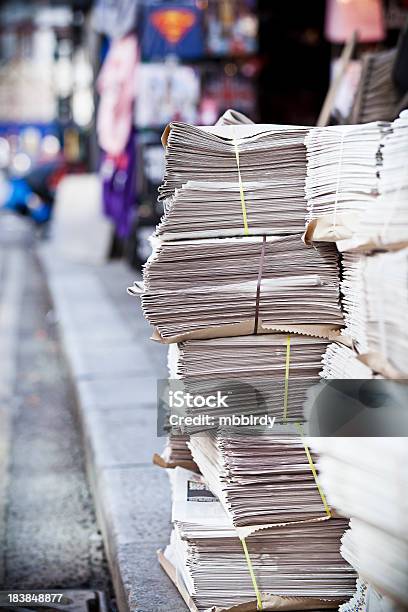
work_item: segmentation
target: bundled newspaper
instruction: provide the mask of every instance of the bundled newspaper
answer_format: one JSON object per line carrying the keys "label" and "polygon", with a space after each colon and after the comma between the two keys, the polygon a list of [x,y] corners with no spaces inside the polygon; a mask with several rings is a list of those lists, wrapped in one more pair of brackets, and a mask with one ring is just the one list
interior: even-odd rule
{"label": "bundled newspaper", "polygon": [[[306,150],[303,140],[308,128],[292,126],[255,125],[242,114],[230,110],[222,117],[214,128],[197,128],[179,123],[171,124],[166,141],[166,155],[167,169],[165,182],[162,188],[165,212],[155,234],[163,240],[264,234],[279,235],[303,232],[306,207],[304,196],[304,184],[306,173]],[[254,166],[254,162],[259,164],[258,170]],[[269,170],[265,174],[265,162]]]}
{"label": "bundled newspaper", "polygon": [[[254,588],[242,543],[222,505],[207,487],[205,482],[200,476],[177,467],[171,474],[173,501],[172,511],[173,531],[170,544],[159,557],[164,568],[174,580],[192,611],[213,610],[213,606],[224,610],[232,606],[247,603],[246,609],[255,611],[257,607],[254,594]],[[260,598],[266,609],[323,609],[327,607],[335,607],[354,592],[355,576],[349,565],[342,560],[339,551],[340,539],[347,525],[346,521],[340,518],[300,525],[289,525],[263,530],[247,538],[245,545],[251,560],[251,567],[257,578]]]}
{"label": "bundled newspaper", "polygon": [[[214,391],[221,390],[228,395],[227,404],[210,409],[210,414],[219,419],[215,424],[219,424],[222,418],[224,423],[233,424],[230,415],[261,414],[274,418],[277,423],[284,421],[301,421],[303,417],[303,403],[308,388],[319,380],[322,356],[329,342],[323,339],[298,335],[271,334],[221,338],[206,340],[191,340],[176,344],[171,344],[169,348],[169,364],[170,378],[182,381],[184,390],[192,393],[209,394]],[[192,407],[187,413],[193,416],[202,413],[202,409]],[[285,384],[287,388],[287,400],[285,405]]]}
{"label": "bundled newspaper", "polygon": [[327,518],[329,511],[316,482],[311,463],[314,459],[309,457],[301,439],[295,436],[285,437],[253,431],[249,436],[232,429],[215,433],[202,433],[191,436],[189,445],[194,459],[210,488],[217,496],[240,534],[246,536],[265,526]]}
{"label": "bundled newspaper", "polygon": [[251,237],[195,240],[158,243],[144,270],[144,285],[142,295],[142,308],[147,320],[156,327],[163,341],[173,342],[195,337],[199,338],[260,333],[271,331],[290,331],[293,326],[325,326],[332,330],[342,326],[342,316],[339,304],[339,280],[338,257],[334,244],[317,244],[313,248],[303,245],[299,235],[280,237]]}
{"label": "bundled newspaper", "polygon": [[303,139],[309,128],[293,126],[243,124],[239,125],[219,125],[212,127],[196,127],[180,123],[172,123],[165,134],[166,150],[166,171],[163,185],[160,189],[161,196],[165,201],[165,214],[157,229],[157,235],[164,239],[234,236],[244,235],[297,233],[303,230],[305,213],[304,186],[306,171],[306,150]]}
{"label": "bundled newspaper", "polygon": [[395,608],[387,603],[386,610],[397,610],[406,609],[408,602],[408,588],[406,579],[408,575],[408,540],[400,537],[395,537],[372,525],[353,518],[350,522],[350,529],[343,535],[341,550],[342,556],[362,575],[383,593],[390,594],[396,603]]}
{"label": "bundled newspaper", "polygon": [[304,219],[306,208],[303,193],[305,167],[303,172],[299,172],[299,179],[295,186],[280,188],[277,180],[267,179],[242,183],[244,196],[247,232],[243,221],[242,200],[242,191],[238,181],[225,181],[189,180],[176,190],[174,196],[165,201],[165,213],[156,230],[156,235],[163,240],[210,237],[234,236],[248,234],[255,235],[259,234],[278,235],[301,233],[304,228]]}

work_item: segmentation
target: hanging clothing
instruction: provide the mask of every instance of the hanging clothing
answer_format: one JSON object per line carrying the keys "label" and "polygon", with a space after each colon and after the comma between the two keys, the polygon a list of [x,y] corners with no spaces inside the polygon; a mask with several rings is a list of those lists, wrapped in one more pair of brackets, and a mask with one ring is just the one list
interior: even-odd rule
{"label": "hanging clothing", "polygon": [[114,157],[120,155],[125,149],[131,132],[133,120],[133,110],[136,82],[135,75],[138,62],[138,53],[137,40],[134,35],[129,35],[124,38],[114,41],[109,50],[105,61],[100,72],[97,83],[100,99],[97,116],[97,133],[99,145],[105,152]]}
{"label": "hanging clothing", "polygon": [[115,225],[117,234],[121,238],[126,238],[130,232],[135,211],[136,197],[136,168],[135,137],[132,131],[127,143],[125,150],[117,156],[113,156],[108,154],[104,154],[101,165],[100,173],[102,180],[102,187],[103,207],[105,215],[112,220]]}
{"label": "hanging clothing", "polygon": [[194,0],[154,0],[144,4],[141,22],[142,34],[141,42],[142,56],[145,61],[164,59],[167,55],[174,55],[182,59],[196,59],[202,57],[204,53],[203,11]]}
{"label": "hanging clothing", "polygon": [[140,2],[139,0],[97,0],[92,15],[92,26],[96,31],[113,39],[122,38],[136,29]]}

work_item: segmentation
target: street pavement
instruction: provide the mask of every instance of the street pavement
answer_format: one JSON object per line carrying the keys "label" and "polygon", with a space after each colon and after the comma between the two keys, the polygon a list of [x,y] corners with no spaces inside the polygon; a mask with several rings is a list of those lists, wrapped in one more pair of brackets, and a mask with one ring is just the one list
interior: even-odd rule
{"label": "street pavement", "polygon": [[121,261],[95,266],[75,264],[59,259],[47,243],[38,244],[29,225],[19,218],[0,215],[0,498],[0,588],[89,588],[105,590],[109,596],[112,580],[119,612],[180,612],[186,608],[173,586],[158,564],[155,551],[168,543],[170,532],[170,494],[167,473],[151,463],[153,453],[162,449],[164,441],[156,437],[156,379],[165,376],[166,349],[149,340],[150,331],[142,316],[138,302],[126,294],[126,287],[133,282],[135,274]]}
{"label": "street pavement", "polygon": [[60,259],[49,245],[41,248],[41,259],[47,278],[55,308],[55,315],[77,395],[78,416],[85,445],[88,473],[96,505],[97,514],[103,534],[119,610],[136,612],[181,612],[186,609],[176,590],[159,566],[156,551],[165,547],[170,537],[170,494],[168,478],[164,470],[152,465],[153,452],[161,452],[165,440],[156,437],[156,379],[166,377],[166,348],[149,339],[151,330],[143,318],[138,300],[129,296],[125,290],[136,279],[136,273],[119,260],[99,266],[83,265]]}
{"label": "street pavement", "polygon": [[65,588],[89,588],[105,590],[109,597],[110,581],[101,535],[97,526],[93,503],[85,472],[84,454],[75,415],[75,397],[53,318],[53,313],[46,282],[35,253],[33,228],[23,219],[0,214],[0,344],[1,350],[0,389],[0,584],[2,589]]}

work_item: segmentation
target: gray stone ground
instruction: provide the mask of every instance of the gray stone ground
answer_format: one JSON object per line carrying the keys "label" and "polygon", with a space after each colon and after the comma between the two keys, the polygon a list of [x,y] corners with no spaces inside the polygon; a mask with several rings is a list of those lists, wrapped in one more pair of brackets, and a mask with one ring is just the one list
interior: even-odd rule
{"label": "gray stone ground", "polygon": [[84,436],[89,477],[103,534],[119,608],[136,612],[181,612],[187,608],[157,562],[156,551],[168,544],[170,533],[170,493],[166,471],[151,465],[152,454],[163,449],[164,441],[156,437],[156,392],[157,378],[166,376],[166,348],[149,340],[150,330],[142,315],[138,300],[127,295],[126,289],[134,280],[136,274],[121,261],[94,268],[61,260],[47,248],[43,248],[41,257],[54,301],[57,320],[78,398],[78,414]]}
{"label": "gray stone ground", "polygon": [[143,319],[138,301],[127,295],[126,288],[136,276],[123,262],[113,262],[100,267],[75,264],[58,259],[46,243],[37,250],[32,234],[21,220],[0,216],[0,504],[0,585],[7,587],[87,587],[109,590],[109,579],[101,543],[100,527],[119,612],[181,612],[187,608],[158,564],[155,551],[168,543],[170,531],[170,495],[167,474],[151,464],[152,453],[162,449],[164,441],[156,438],[156,379],[165,376],[166,349],[149,341],[149,328]]}
{"label": "gray stone ground", "polygon": [[96,521],[92,498],[85,475],[84,458],[75,416],[75,397],[52,314],[52,308],[45,278],[33,249],[32,232],[21,219],[0,215],[0,259],[1,265],[0,306],[1,367],[0,374],[1,403],[0,464],[2,486],[0,508],[0,584],[2,588],[75,588],[84,587],[109,591],[110,578],[105,559],[102,540]]}

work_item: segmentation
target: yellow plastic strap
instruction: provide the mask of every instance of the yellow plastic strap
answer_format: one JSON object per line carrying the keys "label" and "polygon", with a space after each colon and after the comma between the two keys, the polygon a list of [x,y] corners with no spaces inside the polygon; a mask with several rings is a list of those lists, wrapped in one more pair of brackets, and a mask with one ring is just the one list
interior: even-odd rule
{"label": "yellow plastic strap", "polygon": [[233,138],[235,153],[237,167],[238,173],[239,184],[242,213],[244,228],[244,234],[249,236],[249,231],[247,219],[247,215],[244,190],[241,173],[240,166],[240,162],[238,145],[236,140],[234,127],[232,125],[233,129]]}
{"label": "yellow plastic strap", "polygon": [[322,500],[327,516],[330,518],[332,515],[324,493],[321,487],[318,479],[318,475],[309,449],[306,443],[303,438],[304,434],[302,427],[299,423],[295,423],[299,431],[309,464],[316,484],[318,490]]}
{"label": "yellow plastic strap", "polygon": [[249,571],[256,596],[257,604],[257,610],[263,610],[262,600],[260,592],[257,583],[251,560],[249,554],[245,538],[242,538],[241,541]]}
{"label": "yellow plastic strap", "polygon": [[288,401],[289,381],[290,359],[290,335],[288,335],[286,345],[286,352],[285,375],[284,399],[283,419],[285,423],[287,421]]}

